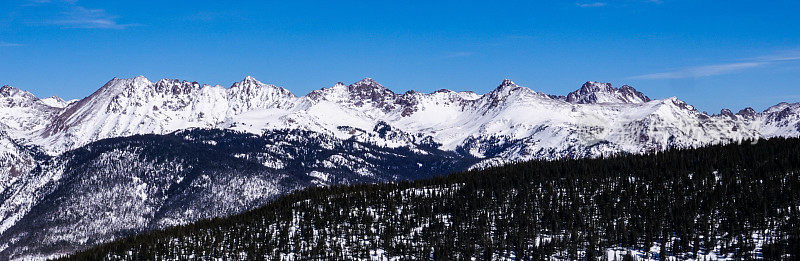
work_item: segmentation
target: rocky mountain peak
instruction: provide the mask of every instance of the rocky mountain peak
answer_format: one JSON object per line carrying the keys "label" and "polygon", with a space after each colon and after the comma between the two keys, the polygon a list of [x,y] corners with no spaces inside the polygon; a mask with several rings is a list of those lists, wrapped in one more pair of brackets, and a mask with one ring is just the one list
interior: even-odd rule
{"label": "rocky mountain peak", "polygon": [[499,86],[499,87],[506,86],[517,86],[512,80],[508,79],[504,79]]}
{"label": "rocky mountain peak", "polygon": [[354,86],[365,86],[378,87],[383,88],[383,86],[371,78],[367,77],[359,81],[352,84]]}
{"label": "rocky mountain peak", "polygon": [[616,89],[612,87],[613,86],[609,83],[605,83],[590,81],[586,81],[581,87],[578,91],[586,93],[599,92],[608,92],[615,91]]}
{"label": "rocky mountain peak", "polygon": [[628,100],[631,101],[635,101],[635,103],[644,102],[648,102],[652,100],[649,97],[638,91],[634,88],[628,85],[624,85],[618,89],[625,97],[633,98]]}
{"label": "rocky mountain peak", "polygon": [[117,95],[123,92],[134,92],[138,90],[143,90],[149,87],[153,86],[153,83],[143,76],[136,76],[138,77],[128,79],[115,77],[109,81],[94,93],[93,92],[92,96],[100,95],[101,93],[107,95]]}
{"label": "rocky mountain peak", "polygon": [[36,98],[33,95],[28,92],[8,85],[3,85],[5,86],[0,87],[0,96],[4,97],[19,96],[32,97]]}
{"label": "rocky mountain peak", "polygon": [[350,100],[354,102],[355,105],[360,107],[368,103],[372,103],[376,107],[381,108],[385,111],[393,110],[395,107],[393,103],[397,98],[397,94],[370,78],[365,78],[357,82],[347,86],[347,95]]}
{"label": "rocky mountain peak", "polygon": [[365,78],[347,86],[348,91],[352,99],[357,99],[381,100],[385,98],[394,98],[395,93],[382,85],[371,78]]}
{"label": "rocky mountain peak", "polygon": [[393,92],[370,78],[365,78],[361,80],[348,86],[349,92],[357,97],[368,98],[379,98],[378,96],[384,95],[389,96],[394,96],[394,92]]}
{"label": "rocky mountain peak", "polygon": [[6,85],[1,87],[0,88],[0,98],[4,99],[0,101],[0,106],[7,106],[11,107],[22,106],[30,106],[39,100],[36,96],[31,93],[11,86]]}
{"label": "rocky mountain peak", "polygon": [[509,79],[504,79],[498,87],[483,96],[481,96],[489,102],[489,108],[493,108],[507,101],[509,96],[517,92],[522,91],[529,91],[532,93],[533,91],[527,88],[518,85]]}
{"label": "rocky mountain peak", "polygon": [[516,83],[509,79],[504,79],[491,93],[496,94],[494,95],[500,94],[504,94],[501,96],[505,96],[515,89],[520,87],[520,86],[516,84]]}
{"label": "rocky mountain peak", "polygon": [[738,115],[748,119],[753,119],[756,115],[756,113],[754,109],[750,107],[747,107],[737,112],[736,115]]}
{"label": "rocky mountain peak", "polygon": [[13,87],[8,85],[2,85],[4,86],[0,87],[0,94],[4,95],[8,95],[11,91],[15,90],[16,88]]}
{"label": "rocky mountain peak", "polygon": [[624,84],[621,88],[614,88],[610,83],[606,83],[587,81],[579,89],[568,94],[565,100],[568,102],[583,104],[602,103],[642,103],[650,101],[652,100],[632,87]]}
{"label": "rocky mountain peak", "polygon": [[253,77],[251,76],[246,76],[243,80],[234,83],[231,87],[231,89],[249,89],[256,88],[264,86],[270,86],[267,84],[265,84],[259,81]]}
{"label": "rocky mountain peak", "polygon": [[[274,94],[275,95],[283,97],[296,97],[291,92],[281,87],[276,86],[271,84],[266,84],[259,81],[253,77],[247,76],[241,81],[233,84],[230,89],[231,95],[238,96],[242,96],[239,98],[245,99],[252,98],[251,95],[266,95],[270,96]],[[266,94],[271,93],[273,94]]]}
{"label": "rocky mountain peak", "polygon": [[65,102],[65,100],[58,96],[54,95],[51,96],[45,99],[50,99],[61,102]]}
{"label": "rocky mountain peak", "polygon": [[247,76],[241,81],[236,83],[235,82],[233,86],[260,86],[267,85],[263,83],[251,76]]}
{"label": "rocky mountain peak", "polygon": [[722,109],[718,115],[728,117],[732,119],[736,119],[736,115],[732,113],[732,111],[726,108]]}

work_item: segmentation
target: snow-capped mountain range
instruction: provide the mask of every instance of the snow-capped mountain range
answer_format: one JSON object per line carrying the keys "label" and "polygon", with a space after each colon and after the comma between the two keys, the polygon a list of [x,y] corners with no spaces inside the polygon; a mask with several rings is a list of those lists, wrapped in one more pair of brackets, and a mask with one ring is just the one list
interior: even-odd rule
{"label": "snow-capped mountain range", "polygon": [[487,94],[444,90],[428,93],[410,91],[398,94],[367,78],[349,85],[339,83],[299,97],[280,87],[261,83],[250,76],[230,87],[203,85],[193,82],[163,79],[154,83],[142,76],[130,79],[113,79],[85,99],[68,101],[55,97],[40,99],[25,91],[9,86],[0,87],[0,259],[38,259],[68,253],[123,236],[251,209],[281,194],[308,186],[406,180],[524,160],[590,157],[620,153],[638,153],[680,147],[692,147],[748,139],[800,135],[800,104],[781,103],[759,113],[748,107],[735,113],[727,109],[711,116],[674,97],[654,100],[630,86],[614,87],[607,83],[589,82],[565,96],[545,94],[506,80]]}
{"label": "snow-capped mountain range", "polygon": [[229,129],[259,134],[266,130],[287,129],[301,129],[332,135],[339,138],[369,139],[368,133],[354,132],[347,127],[371,131],[379,124],[385,124],[409,134],[409,137],[370,140],[377,144],[392,147],[405,146],[416,140],[427,138],[441,145],[440,149],[466,152],[489,161],[525,160],[539,158],[583,157],[618,152],[637,153],[674,147],[688,147],[748,138],[799,135],[798,104],[778,104],[759,114],[748,108],[735,114],[726,109],[717,115],[708,115],[676,98],[653,100],[626,84],[617,89],[607,83],[589,82],[565,96],[547,95],[505,80],[495,89],[485,94],[442,90],[431,93],[408,92],[397,94],[368,78],[350,85],[339,83],[299,97],[283,88],[262,83],[249,76],[229,87],[202,85],[192,82],[165,79],[154,83],[142,76],[131,79],[113,79],[85,99],[67,102],[56,97],[38,99],[29,93],[7,86],[0,90],[2,130],[19,144],[34,145],[53,156],[100,139],[138,134],[165,134],[178,130],[193,128]]}

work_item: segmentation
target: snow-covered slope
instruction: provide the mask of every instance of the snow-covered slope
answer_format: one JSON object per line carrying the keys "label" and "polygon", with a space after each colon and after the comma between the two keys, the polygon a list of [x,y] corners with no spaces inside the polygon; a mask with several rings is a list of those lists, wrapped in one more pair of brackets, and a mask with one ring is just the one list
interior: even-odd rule
{"label": "snow-covered slope", "polygon": [[22,146],[8,136],[5,131],[0,130],[0,193],[3,193],[7,187],[15,182],[22,176],[26,175],[32,171],[38,164],[34,152]]}
{"label": "snow-covered slope", "polygon": [[68,104],[55,102],[62,99],[56,97],[40,100],[30,93],[10,86],[1,86],[0,91],[0,193],[4,192],[6,188],[22,176],[26,175],[38,165],[37,150],[26,146],[24,139],[28,134],[42,129]]}
{"label": "snow-covered slope", "polygon": [[9,135],[16,137],[24,136],[25,133],[43,128],[47,124],[68,104],[59,98],[55,97],[44,99],[39,99],[29,92],[10,86],[2,86],[0,89],[0,129],[9,133]]}
{"label": "snow-covered slope", "polygon": [[48,106],[56,108],[64,108],[75,102],[79,101],[78,100],[74,100],[66,101],[61,98],[57,96],[50,96],[52,97],[45,98],[40,100],[42,103]]}
{"label": "snow-covered slope", "polygon": [[321,185],[384,182],[424,178],[468,168],[476,160],[425,146],[393,149],[353,140],[341,140],[331,136],[300,130],[275,131],[258,135],[223,130],[193,129],[165,135],[142,135],[98,141],[44,161],[39,168],[19,177],[7,190],[0,194],[0,260],[33,258],[68,253],[120,237],[173,225],[185,224],[200,219],[229,215],[260,206],[276,196],[300,188]]}
{"label": "snow-covered slope", "polygon": [[254,110],[279,109],[292,104],[296,97],[285,89],[261,83],[250,77],[227,88],[164,79],[154,83],[141,76],[131,79],[113,79],[93,94],[79,101],[54,118],[44,129],[32,136],[33,143],[44,147],[52,153],[58,153],[75,148],[99,139],[149,133],[162,134],[193,127],[204,127],[208,128],[229,127],[226,122],[231,116]]}
{"label": "snow-covered slope", "polygon": [[791,104],[787,103],[781,103],[771,107],[760,114],[760,130],[766,137],[789,136],[797,136],[800,131],[800,103],[795,103]]}

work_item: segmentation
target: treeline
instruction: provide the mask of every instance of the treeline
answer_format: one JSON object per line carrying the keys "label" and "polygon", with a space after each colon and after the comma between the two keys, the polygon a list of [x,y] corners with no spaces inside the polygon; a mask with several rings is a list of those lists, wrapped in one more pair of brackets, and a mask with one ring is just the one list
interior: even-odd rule
{"label": "treeline", "polygon": [[775,138],[754,143],[709,146],[697,149],[672,150],[644,155],[630,155],[601,159],[534,161],[483,170],[457,173],[444,177],[401,183],[308,188],[282,197],[260,208],[235,216],[204,221],[119,240],[77,253],[64,260],[141,260],[209,258],[240,259],[313,259],[346,260],[382,257],[447,260],[512,258],[522,260],[539,260],[548,258],[600,260],[610,248],[634,250],[650,259],[662,259],[668,256],[682,259],[711,254],[739,259],[797,259],[800,254],[800,139]]}

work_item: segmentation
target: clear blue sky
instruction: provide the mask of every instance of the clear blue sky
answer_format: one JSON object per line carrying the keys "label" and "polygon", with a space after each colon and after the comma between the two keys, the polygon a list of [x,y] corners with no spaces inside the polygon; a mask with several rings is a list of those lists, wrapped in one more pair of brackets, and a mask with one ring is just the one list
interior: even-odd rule
{"label": "clear blue sky", "polygon": [[228,86],[249,74],[264,82],[283,86],[298,95],[342,81],[349,83],[369,76],[398,93],[410,89],[428,92],[443,88],[487,92],[507,78],[538,91],[564,95],[589,80],[632,85],[653,98],[676,96],[714,114],[722,108],[737,110],[748,105],[760,110],[782,101],[799,102],[800,94],[800,1],[726,1],[628,0],[483,2],[479,1],[339,1],[332,3],[297,1],[151,1],[31,0],[4,0],[0,2],[0,82],[29,90],[41,97],[57,95],[67,98],[83,98],[113,77],[145,76],[151,79],[174,78]]}

